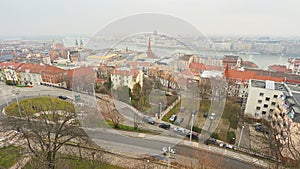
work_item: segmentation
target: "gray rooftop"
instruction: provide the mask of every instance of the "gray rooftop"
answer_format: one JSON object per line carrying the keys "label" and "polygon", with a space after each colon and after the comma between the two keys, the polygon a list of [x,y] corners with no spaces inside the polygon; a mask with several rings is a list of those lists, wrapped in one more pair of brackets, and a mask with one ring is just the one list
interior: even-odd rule
{"label": "gray rooftop", "polygon": [[282,91],[287,91],[286,86],[285,88],[284,84],[280,83],[275,83],[277,82],[266,80],[268,81],[255,80],[251,80],[251,86],[254,87],[265,89],[275,90]]}
{"label": "gray rooftop", "polygon": [[291,94],[295,97],[294,98],[298,105],[300,105],[300,93],[291,92],[293,93]]}

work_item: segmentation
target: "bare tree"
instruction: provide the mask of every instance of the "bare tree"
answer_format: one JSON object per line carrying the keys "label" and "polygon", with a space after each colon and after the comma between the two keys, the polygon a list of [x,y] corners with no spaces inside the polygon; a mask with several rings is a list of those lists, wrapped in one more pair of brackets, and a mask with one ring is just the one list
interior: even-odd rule
{"label": "bare tree", "polygon": [[134,111],[134,129],[138,129],[138,128],[141,123],[141,118],[136,111],[135,113]]}
{"label": "bare tree", "polygon": [[36,163],[39,168],[47,168],[52,169],[56,168],[56,163],[59,158],[59,152],[62,147],[67,143],[77,138],[81,138],[87,135],[78,127],[71,123],[75,123],[76,115],[74,108],[71,103],[65,102],[66,106],[61,107],[62,101],[51,98],[47,100],[47,105],[43,104],[36,100],[31,101],[26,103],[22,101],[18,104],[18,109],[19,113],[16,113],[14,117],[8,119],[9,124],[17,129],[22,135],[26,141],[28,149],[33,156],[37,163]]}
{"label": "bare tree", "polygon": [[112,109],[110,105],[107,102],[106,104],[106,109],[103,109],[102,107],[102,115],[106,118],[110,120],[113,124],[114,128],[119,128],[119,125],[121,120],[121,116],[117,110],[116,109]]}

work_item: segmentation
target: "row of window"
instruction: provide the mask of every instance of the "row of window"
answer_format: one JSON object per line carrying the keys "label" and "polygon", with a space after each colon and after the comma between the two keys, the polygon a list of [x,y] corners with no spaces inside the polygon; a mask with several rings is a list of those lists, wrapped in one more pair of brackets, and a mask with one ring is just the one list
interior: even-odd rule
{"label": "row of window", "polygon": [[[264,96],[264,93],[259,93],[259,96]],[[273,95],[273,98],[278,98],[278,95]],[[266,97],[267,102],[268,101],[270,100],[270,97]],[[267,100],[267,99],[268,99],[269,100]]]}
{"label": "row of window", "polygon": [[[121,79],[115,78],[117,79],[112,79],[112,81],[114,81],[118,82],[119,79],[121,82]],[[126,81],[127,85],[129,82],[127,79]],[[124,79],[123,81],[125,81]]]}
{"label": "row of window", "polygon": [[[261,110],[261,107],[257,106],[256,109],[257,110]],[[274,109],[273,109],[268,110],[272,113],[273,111],[274,113]],[[268,107],[268,105],[264,105],[264,108],[269,108]],[[266,111],[261,111],[264,112]],[[266,113],[261,113],[264,114]],[[265,106],[266,106],[267,107],[265,107]]]}
{"label": "row of window", "polygon": [[[272,107],[273,106],[276,105],[276,102],[271,102]],[[261,104],[262,102],[262,100],[258,100],[258,103]],[[270,100],[265,100],[268,101]]]}

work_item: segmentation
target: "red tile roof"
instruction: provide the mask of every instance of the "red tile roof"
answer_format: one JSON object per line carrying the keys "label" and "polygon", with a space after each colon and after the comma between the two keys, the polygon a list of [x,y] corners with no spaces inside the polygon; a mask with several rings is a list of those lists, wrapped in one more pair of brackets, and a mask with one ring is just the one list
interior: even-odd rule
{"label": "red tile roof", "polygon": [[242,61],[242,63],[243,67],[250,68],[258,68],[260,67],[253,62],[249,61]]}
{"label": "red tile roof", "polygon": [[144,67],[148,67],[152,64],[148,62],[129,62],[128,64],[131,66],[135,66],[136,67],[140,66]]}
{"label": "red tile roof", "polygon": [[60,73],[64,73],[65,71],[66,70],[53,66],[49,66],[51,65],[47,66],[41,71],[41,74],[48,74],[55,75]]}
{"label": "red tile roof", "polygon": [[46,67],[45,65],[41,65],[29,63],[25,63],[27,64],[22,64],[18,69],[17,71],[24,72],[27,70],[31,71],[30,72],[30,73],[34,73],[38,74]]}
{"label": "red tile roof", "polygon": [[189,66],[190,69],[201,70],[206,70],[206,65],[202,64],[204,63],[192,62]]}
{"label": "red tile roof", "polygon": [[95,81],[97,84],[103,84],[107,81],[104,79],[100,79],[96,78]]}
{"label": "red tile roof", "polygon": [[120,70],[116,69],[111,73],[114,74],[123,75],[128,76],[132,75],[135,79],[139,73],[139,71],[135,69],[125,70]]}
{"label": "red tile roof", "polygon": [[7,67],[12,67],[12,69],[17,70],[19,67],[20,66],[24,63],[14,62],[0,62],[0,69],[9,68]]}
{"label": "red tile roof", "polygon": [[277,82],[282,82],[295,83],[300,84],[300,75],[284,74],[286,73],[280,72],[275,72],[263,70],[255,69],[245,69],[244,71],[236,70],[229,70],[228,67],[227,65],[224,74],[224,76],[227,78],[238,79],[243,81],[252,79],[263,80],[271,80]]}
{"label": "red tile roof", "polygon": [[222,71],[223,70],[221,66],[220,66],[206,65],[206,70],[213,70]]}
{"label": "red tile roof", "polygon": [[271,71],[280,72],[288,73],[292,73],[292,70],[291,69],[287,69],[286,66],[282,65],[273,65],[269,66],[269,68]]}

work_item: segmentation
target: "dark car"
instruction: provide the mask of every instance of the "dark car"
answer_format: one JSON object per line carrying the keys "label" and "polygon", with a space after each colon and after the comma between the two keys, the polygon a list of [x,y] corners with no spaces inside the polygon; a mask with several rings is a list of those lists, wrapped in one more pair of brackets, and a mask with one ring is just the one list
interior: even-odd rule
{"label": "dark car", "polygon": [[204,112],[203,117],[207,118],[209,113],[208,112]]}
{"label": "dark car", "polygon": [[67,99],[67,96],[61,95],[57,97],[60,99],[65,100]]}
{"label": "dark car", "polygon": [[154,120],[150,117],[146,117],[142,120],[145,122],[153,125],[155,124]]}
{"label": "dark car", "polygon": [[167,130],[170,129],[170,124],[162,123],[159,125],[159,127]]}
{"label": "dark car", "polygon": [[182,117],[181,117],[177,118],[177,119],[174,123],[174,124],[179,125],[184,121],[184,118]]}
{"label": "dark car", "polygon": [[255,130],[261,132],[268,134],[269,133],[267,129],[265,129],[267,128],[261,125],[259,125],[255,127]]}
{"label": "dark car", "polygon": [[[193,131],[192,134],[192,138],[193,140],[197,140],[198,142],[199,138],[199,134],[198,133]],[[191,132],[187,132],[189,133],[185,136],[189,138],[190,138],[190,136]]]}
{"label": "dark car", "polygon": [[204,143],[207,145],[210,144],[215,144],[216,143],[216,139],[212,138],[207,139]]}

